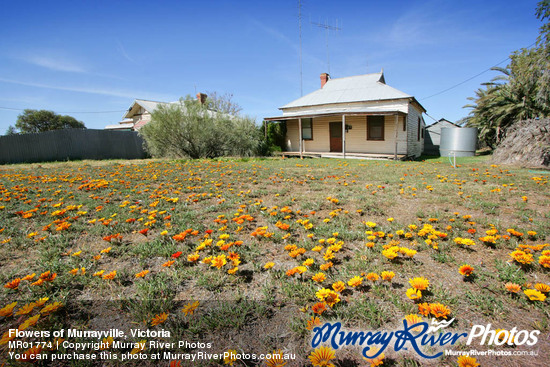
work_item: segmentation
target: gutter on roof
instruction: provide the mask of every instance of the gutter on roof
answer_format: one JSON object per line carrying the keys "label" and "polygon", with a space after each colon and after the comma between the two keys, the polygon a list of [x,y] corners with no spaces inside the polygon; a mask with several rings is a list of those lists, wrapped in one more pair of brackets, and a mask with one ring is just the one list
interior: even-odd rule
{"label": "gutter on roof", "polygon": [[406,115],[405,113],[398,111],[386,111],[384,112],[350,112],[348,113],[344,112],[336,113],[314,114],[307,114],[295,116],[290,116],[268,117],[264,118],[265,121],[277,121],[292,120],[300,118],[314,118],[330,116],[343,116],[341,115],[350,116],[357,116],[380,115]]}

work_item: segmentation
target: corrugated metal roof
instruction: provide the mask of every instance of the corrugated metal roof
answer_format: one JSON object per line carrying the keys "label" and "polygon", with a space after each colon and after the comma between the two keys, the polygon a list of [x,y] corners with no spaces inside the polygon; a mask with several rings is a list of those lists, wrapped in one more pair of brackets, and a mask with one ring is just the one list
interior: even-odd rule
{"label": "corrugated metal roof", "polygon": [[134,125],[133,123],[120,123],[118,124],[112,125],[108,125],[103,129],[110,130],[129,129],[132,129]]}
{"label": "corrugated metal roof", "polygon": [[123,118],[129,118],[133,116],[136,112],[135,109],[136,104],[144,108],[147,112],[151,113],[158,108],[159,105],[167,105],[176,103],[180,103],[178,101],[174,102],[166,102],[152,101],[146,100],[136,99],[128,111],[124,114]]}
{"label": "corrugated metal roof", "polygon": [[284,106],[280,107],[281,110],[288,108],[320,105],[338,103],[343,103],[384,100],[408,98],[413,97],[385,84],[383,72],[379,73],[369,74],[333,79],[329,79],[323,88],[302,97]]}

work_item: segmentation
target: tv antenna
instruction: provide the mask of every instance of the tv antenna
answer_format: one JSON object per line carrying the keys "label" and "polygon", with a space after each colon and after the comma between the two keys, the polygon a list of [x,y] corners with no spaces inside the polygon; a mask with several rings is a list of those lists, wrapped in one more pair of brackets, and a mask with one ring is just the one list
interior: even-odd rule
{"label": "tv antenna", "polygon": [[312,22],[310,23],[314,25],[325,30],[326,41],[327,61],[327,73],[331,74],[330,73],[330,65],[329,48],[329,44],[328,40],[329,32],[330,30],[335,31],[339,31],[342,29],[338,27],[338,20],[336,20],[336,26],[330,26],[326,20],[325,23],[318,23]]}
{"label": "tv antenna", "polygon": [[299,57],[300,79],[300,91],[302,97],[303,95],[303,81],[302,60],[302,16],[301,12],[302,4],[301,0],[298,0],[298,10],[299,32]]}

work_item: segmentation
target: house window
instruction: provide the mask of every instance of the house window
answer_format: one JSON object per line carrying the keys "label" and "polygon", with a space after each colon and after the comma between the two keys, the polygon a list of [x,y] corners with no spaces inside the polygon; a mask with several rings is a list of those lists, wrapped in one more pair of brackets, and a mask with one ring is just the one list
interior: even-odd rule
{"label": "house window", "polygon": [[384,116],[367,116],[367,140],[375,140],[384,141]]}
{"label": "house window", "polygon": [[313,140],[312,125],[312,119],[310,118],[304,118],[306,119],[302,119],[302,136],[303,140]]}
{"label": "house window", "polygon": [[418,121],[417,134],[417,140],[420,141],[421,127],[421,121],[420,117],[418,117]]}

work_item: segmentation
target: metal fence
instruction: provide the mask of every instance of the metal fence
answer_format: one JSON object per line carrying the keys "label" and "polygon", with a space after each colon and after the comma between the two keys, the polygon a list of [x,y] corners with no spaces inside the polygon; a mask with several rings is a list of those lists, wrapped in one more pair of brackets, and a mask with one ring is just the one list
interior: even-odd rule
{"label": "metal fence", "polygon": [[64,129],[31,134],[20,134],[4,136],[0,136],[0,164],[13,163],[59,161],[91,159],[134,159],[145,158],[147,155],[143,148],[143,140],[136,132],[88,129]]}

